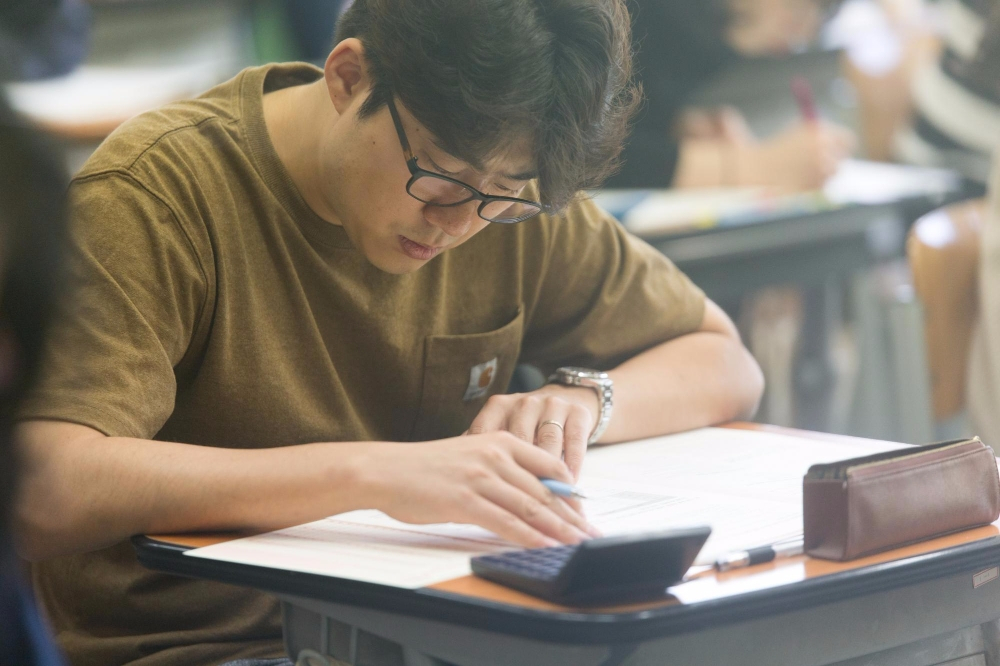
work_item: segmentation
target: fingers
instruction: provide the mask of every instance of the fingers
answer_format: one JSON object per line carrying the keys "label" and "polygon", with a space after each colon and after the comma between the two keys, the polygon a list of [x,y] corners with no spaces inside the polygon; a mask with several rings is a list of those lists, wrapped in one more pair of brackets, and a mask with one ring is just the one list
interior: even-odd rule
{"label": "fingers", "polygon": [[599,532],[587,522],[583,514],[582,507],[578,500],[560,497],[554,494],[532,475],[516,465],[512,465],[500,471],[503,479],[526,494],[551,511],[562,520],[571,525],[579,532],[591,536],[598,536]]}
{"label": "fingers", "polygon": [[483,408],[473,421],[466,433],[471,435],[480,434],[488,432],[494,432],[502,429],[507,419],[507,411],[503,398],[508,396],[493,396],[487,400]]}
{"label": "fingers", "polygon": [[588,440],[594,427],[593,418],[588,410],[575,405],[568,416],[564,428],[563,454],[564,460],[572,476],[574,481],[578,480],[583,464],[588,444]]}
{"label": "fingers", "polygon": [[460,521],[478,524],[509,540],[531,547],[551,546],[557,543],[575,544],[598,532],[588,524],[579,512],[549,491],[539,480],[539,475],[564,480],[570,475],[562,462],[531,444],[518,439],[509,433],[483,434],[473,450],[478,463],[466,469],[464,493],[450,505],[460,507]]}
{"label": "fingers", "polygon": [[492,432],[431,442],[419,447],[387,445],[375,448],[375,468],[382,470],[368,490],[372,506],[403,522],[422,523],[457,522],[477,524],[511,541],[530,547],[552,546],[561,543],[574,544],[597,533],[582,516],[579,503],[558,498],[539,481],[540,476],[572,483],[572,476],[565,463],[531,443],[520,440],[508,432]]}
{"label": "fingers", "polygon": [[826,124],[824,126],[830,139],[839,150],[845,154],[853,152],[857,147],[857,137],[854,132],[844,127],[833,124]]}
{"label": "fingers", "polygon": [[595,416],[592,409],[560,395],[536,393],[491,397],[465,433],[474,435],[505,430],[524,442],[532,443],[539,449],[553,458],[566,460],[569,476],[562,480],[572,483],[579,478],[586,452],[588,439],[595,423]]}
{"label": "fingers", "polygon": [[[509,483],[496,483],[482,489],[482,496],[488,500],[514,515],[536,531],[561,543],[576,544],[588,538],[586,521],[553,495],[539,499],[516,485]],[[537,480],[528,476],[528,481],[548,492]]]}
{"label": "fingers", "polygon": [[845,158],[853,151],[856,144],[856,140],[852,132],[838,126],[832,125],[823,125],[821,133],[819,137],[819,150],[826,156],[838,160]]}
{"label": "fingers", "polygon": [[723,140],[738,144],[747,144],[755,142],[756,138],[751,130],[744,117],[736,108],[729,106],[724,106],[719,109],[716,117],[720,135]]}
{"label": "fingers", "polygon": [[852,153],[855,142],[852,133],[836,126],[825,127],[818,140],[817,157],[817,169],[823,181],[833,175],[839,167],[840,163]]}
{"label": "fingers", "polygon": [[529,394],[512,396],[495,396],[488,401],[467,432],[473,434],[506,430],[522,441],[535,444],[551,455],[561,459],[564,448],[564,425],[573,406],[567,402],[554,397]]}
{"label": "fingers", "polygon": [[539,421],[535,437],[535,444],[544,451],[558,458],[562,458],[564,453],[565,432],[568,408],[564,408],[551,412],[543,413],[543,419]]}
{"label": "fingers", "polygon": [[[506,430],[522,441],[534,444],[537,440],[537,432],[541,419],[550,417],[544,415],[547,406],[544,400],[536,396],[525,395],[516,405],[512,405],[511,410],[507,417]],[[556,456],[561,455],[561,437],[558,450]]]}
{"label": "fingers", "polygon": [[824,121],[803,121],[769,142],[771,162],[774,166],[773,173],[778,175],[774,183],[780,187],[798,190],[819,188],[838,169],[842,160],[850,155],[856,143],[853,133],[838,125]]}
{"label": "fingers", "polygon": [[510,436],[508,449],[515,463],[529,472],[537,478],[551,478],[569,483],[573,483],[573,477],[568,467],[560,457],[553,456],[540,448],[523,442]]}
{"label": "fingers", "polygon": [[558,540],[544,534],[530,525],[515,514],[492,502],[482,497],[475,497],[467,506],[468,513],[466,518],[467,522],[476,524],[495,533],[502,538],[529,548],[551,547],[561,544]]}
{"label": "fingers", "polygon": [[718,130],[715,119],[713,114],[701,109],[688,109],[681,114],[676,125],[679,132],[684,138],[695,139],[714,139],[718,138]]}

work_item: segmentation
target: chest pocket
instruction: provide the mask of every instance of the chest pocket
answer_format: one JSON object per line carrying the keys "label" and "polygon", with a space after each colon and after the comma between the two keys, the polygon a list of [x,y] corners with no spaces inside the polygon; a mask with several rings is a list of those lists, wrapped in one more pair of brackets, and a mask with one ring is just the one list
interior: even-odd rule
{"label": "chest pocket", "polygon": [[466,430],[482,408],[489,396],[505,391],[511,379],[520,351],[523,332],[523,308],[519,308],[514,319],[499,329],[478,334],[429,336],[425,342],[425,364],[420,408],[411,440],[423,441],[459,435]]}

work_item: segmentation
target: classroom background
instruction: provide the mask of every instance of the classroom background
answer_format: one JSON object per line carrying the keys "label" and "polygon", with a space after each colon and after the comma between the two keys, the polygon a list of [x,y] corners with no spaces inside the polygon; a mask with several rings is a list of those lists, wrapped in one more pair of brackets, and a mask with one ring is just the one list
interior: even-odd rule
{"label": "classroom background", "polygon": [[[850,154],[817,184],[806,179],[797,187],[775,187],[761,174],[760,182],[739,182],[722,161],[720,182],[663,182],[622,189],[636,183],[620,179],[591,194],[628,227],[668,255],[738,322],[746,342],[764,370],[768,386],[757,420],[765,423],[915,443],[968,434],[973,431],[966,403],[970,349],[977,325],[980,238],[993,142],[1000,137],[1000,112],[994,113],[997,86],[966,75],[968,64],[985,57],[993,4],[985,0],[848,0],[833,7],[816,35],[771,52],[763,48],[730,60],[684,89],[683,115],[689,135],[697,137],[707,123],[736,118],[744,141],[764,143],[802,121],[834,123],[853,132]],[[323,64],[343,2],[325,0],[75,0],[65,2],[56,22],[42,34],[0,34],[0,44],[18,42],[20,80],[5,84],[12,104],[63,147],[67,172],[73,173],[100,142],[124,120],[147,109],[202,92],[249,65],[301,59]],[[670,36],[651,26],[636,48],[651,48]],[[517,387],[530,387],[539,377],[529,367],[517,372]],[[646,91],[666,86],[647,70]]]}

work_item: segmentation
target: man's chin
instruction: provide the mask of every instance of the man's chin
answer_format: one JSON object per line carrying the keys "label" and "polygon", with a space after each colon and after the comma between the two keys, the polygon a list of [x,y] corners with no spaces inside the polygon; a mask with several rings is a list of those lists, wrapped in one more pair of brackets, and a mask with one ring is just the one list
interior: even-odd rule
{"label": "man's chin", "polygon": [[382,256],[376,256],[366,253],[366,259],[374,266],[383,272],[395,275],[403,275],[411,273],[421,268],[432,260],[418,260],[399,254],[390,257]]}

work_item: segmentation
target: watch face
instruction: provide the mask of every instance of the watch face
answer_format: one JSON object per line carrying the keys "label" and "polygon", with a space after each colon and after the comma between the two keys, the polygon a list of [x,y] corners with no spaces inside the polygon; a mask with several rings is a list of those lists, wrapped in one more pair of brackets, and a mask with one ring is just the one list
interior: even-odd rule
{"label": "watch face", "polygon": [[587,368],[577,367],[561,367],[556,371],[556,375],[562,378],[562,381],[583,380],[591,380],[597,383],[603,383],[610,380],[606,373]]}

